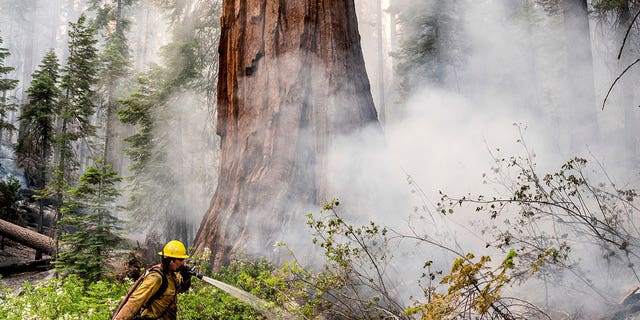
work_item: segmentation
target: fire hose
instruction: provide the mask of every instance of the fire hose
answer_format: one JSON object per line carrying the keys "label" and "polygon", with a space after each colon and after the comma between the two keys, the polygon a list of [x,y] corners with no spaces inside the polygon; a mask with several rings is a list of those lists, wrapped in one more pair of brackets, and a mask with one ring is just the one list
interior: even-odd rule
{"label": "fire hose", "polygon": [[[268,319],[273,319],[292,320],[297,318],[284,310],[280,309],[248,292],[228,284],[203,275],[194,271],[195,267],[193,267],[186,271],[188,275],[196,277],[212,285],[243,302],[260,312]],[[114,320],[129,298],[143,279],[145,275],[142,275],[132,286],[118,307],[112,318]]]}

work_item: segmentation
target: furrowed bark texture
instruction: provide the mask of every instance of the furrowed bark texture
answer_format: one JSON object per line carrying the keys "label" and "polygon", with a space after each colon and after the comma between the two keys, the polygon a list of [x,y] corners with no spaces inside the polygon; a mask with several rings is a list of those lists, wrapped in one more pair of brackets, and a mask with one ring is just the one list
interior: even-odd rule
{"label": "furrowed bark texture", "polygon": [[218,267],[240,252],[252,255],[270,247],[287,229],[292,218],[305,215],[301,204],[319,204],[332,198],[323,175],[326,162],[323,158],[333,138],[377,121],[361,49],[353,0],[225,0],[223,5],[218,88],[217,133],[221,138],[221,155],[218,186],[195,240],[196,253],[207,247],[212,250],[214,266]]}

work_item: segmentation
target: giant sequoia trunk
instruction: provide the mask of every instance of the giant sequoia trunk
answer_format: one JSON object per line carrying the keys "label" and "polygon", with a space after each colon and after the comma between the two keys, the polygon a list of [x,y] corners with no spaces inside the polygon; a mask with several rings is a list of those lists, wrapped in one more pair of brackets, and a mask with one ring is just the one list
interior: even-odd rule
{"label": "giant sequoia trunk", "polygon": [[218,186],[195,240],[196,252],[201,252],[206,246],[212,250],[214,263],[217,268],[241,251],[250,255],[260,253],[289,231],[291,221],[306,214],[306,205],[316,205],[331,198],[323,172],[326,162],[323,157],[336,136],[377,121],[363,60],[353,0],[225,0],[223,4],[222,31],[219,49],[220,56],[218,89],[217,132],[221,139],[221,155]]}

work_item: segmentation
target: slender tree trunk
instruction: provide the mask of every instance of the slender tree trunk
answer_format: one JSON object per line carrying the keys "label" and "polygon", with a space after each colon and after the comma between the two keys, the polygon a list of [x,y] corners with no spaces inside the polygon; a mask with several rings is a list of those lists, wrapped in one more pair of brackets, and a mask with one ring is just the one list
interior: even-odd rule
{"label": "slender tree trunk", "polygon": [[379,119],[382,124],[384,124],[386,120],[385,103],[385,84],[384,61],[384,55],[383,26],[382,20],[383,15],[382,4],[382,0],[376,0],[376,18],[377,51],[378,86],[378,109]]}
{"label": "slender tree trunk", "polygon": [[[637,161],[640,150],[639,139],[640,131],[637,125],[639,117],[638,112],[636,108],[637,104],[634,104],[634,94],[637,90],[638,77],[637,72],[626,74],[621,80],[621,87],[622,101],[620,106],[624,111],[623,130],[622,134],[624,138],[625,165],[633,167],[638,165]],[[616,39],[623,39],[633,16],[630,10],[629,3],[623,0],[620,10],[619,22],[617,26],[617,35]],[[632,63],[636,59],[637,55],[628,39],[624,51],[621,56],[619,70],[623,70]]]}
{"label": "slender tree trunk", "polygon": [[[2,93],[2,104],[0,104],[0,107],[5,108],[5,105],[8,104],[7,97],[7,91],[3,90]],[[9,131],[0,127],[0,144],[4,144],[4,135],[5,131]],[[7,121],[5,118],[6,117],[5,115],[1,115],[0,118],[0,123]]]}
{"label": "slender tree trunk", "polygon": [[567,119],[574,119],[574,125],[570,127],[570,147],[574,153],[583,149],[584,145],[599,135],[597,120],[597,113],[598,109],[595,99],[592,52],[587,0],[564,0],[562,4],[566,41],[567,67],[568,71],[566,84],[567,92],[567,98],[565,102],[567,110]]}
{"label": "slender tree trunk", "polygon": [[221,156],[217,189],[195,239],[196,252],[211,248],[214,266],[219,267],[240,251],[252,255],[261,252],[272,252],[271,245],[289,231],[292,219],[304,215],[309,207],[331,199],[325,178],[326,154],[334,137],[377,121],[361,49],[353,0],[225,0],[223,4],[219,65],[217,131],[221,138]]}
{"label": "slender tree trunk", "polygon": [[121,29],[123,28],[122,23],[123,7],[122,0],[117,0],[116,15],[116,31],[115,29],[116,34],[123,34],[123,30]]}

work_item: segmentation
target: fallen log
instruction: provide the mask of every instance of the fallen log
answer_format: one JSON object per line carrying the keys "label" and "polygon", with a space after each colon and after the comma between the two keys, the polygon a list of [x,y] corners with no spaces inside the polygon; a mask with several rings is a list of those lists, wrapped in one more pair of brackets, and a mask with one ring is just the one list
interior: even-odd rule
{"label": "fallen log", "polygon": [[54,266],[51,265],[51,259],[43,259],[39,260],[34,260],[30,261],[13,263],[5,265],[0,265],[0,275],[6,276],[24,272],[45,271],[50,269]]}
{"label": "fallen log", "polygon": [[47,236],[28,229],[0,219],[0,235],[37,250],[39,250],[49,255],[53,255],[55,252],[55,244],[53,239]]}

